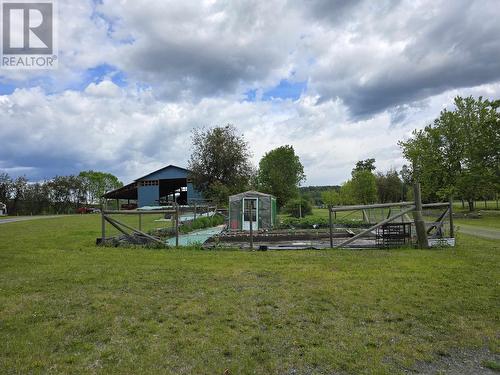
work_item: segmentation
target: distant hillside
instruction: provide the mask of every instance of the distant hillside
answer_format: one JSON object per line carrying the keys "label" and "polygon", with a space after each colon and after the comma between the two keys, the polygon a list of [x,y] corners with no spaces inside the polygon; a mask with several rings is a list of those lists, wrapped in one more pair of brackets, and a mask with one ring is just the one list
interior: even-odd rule
{"label": "distant hillside", "polygon": [[319,206],[323,204],[321,193],[325,191],[332,190],[332,189],[336,190],[340,189],[340,186],[335,185],[333,186],[313,186],[299,187],[300,193],[303,197],[311,199],[314,203],[314,204]]}

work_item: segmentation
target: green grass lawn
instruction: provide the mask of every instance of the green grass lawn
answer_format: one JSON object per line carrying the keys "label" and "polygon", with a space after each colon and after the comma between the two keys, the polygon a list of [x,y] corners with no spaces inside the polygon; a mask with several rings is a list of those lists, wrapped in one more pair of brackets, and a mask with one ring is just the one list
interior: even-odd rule
{"label": "green grass lawn", "polygon": [[[165,215],[159,214],[143,214],[141,219],[142,223],[142,230],[147,232],[148,231],[155,228],[169,228],[172,226],[172,222],[170,220],[166,221],[157,221],[155,220],[163,219]],[[113,218],[128,225],[138,229],[139,225],[139,219],[138,215],[132,215],[114,214],[109,216]],[[106,226],[106,234],[109,235],[109,234],[113,235],[119,233],[115,228],[108,224]],[[96,215],[99,219],[100,220],[101,215]],[[100,224],[98,224],[99,228],[100,230]]]}
{"label": "green grass lawn", "polygon": [[[475,202],[475,209],[478,210],[496,210],[500,209],[500,200],[497,204],[497,201],[493,200],[489,200],[485,202],[480,200],[476,201]],[[466,201],[464,205],[463,206],[461,201],[455,201],[453,202],[454,210],[461,211],[468,211],[468,206]]]}
{"label": "green grass lawn", "polygon": [[402,373],[420,361],[429,361],[460,348],[486,348],[499,353],[500,271],[500,241],[474,239],[460,234],[457,248],[436,250],[296,251],[262,252],[98,248],[93,245],[100,231],[100,217],[95,214],[0,225],[0,373],[111,373],[222,374],[226,368],[233,374],[269,374]]}
{"label": "green grass lawn", "polygon": [[455,224],[458,225],[462,224],[481,227],[500,229],[500,211],[480,211],[481,217],[479,218],[465,218],[455,219]]}

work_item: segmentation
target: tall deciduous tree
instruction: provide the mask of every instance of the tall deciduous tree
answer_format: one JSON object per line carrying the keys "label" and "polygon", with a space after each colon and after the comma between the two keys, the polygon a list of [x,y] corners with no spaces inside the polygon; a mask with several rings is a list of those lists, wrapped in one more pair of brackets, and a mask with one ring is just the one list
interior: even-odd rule
{"label": "tall deciduous tree", "polygon": [[300,183],[305,180],[304,170],[299,158],[296,154],[292,146],[286,145],[277,148],[265,154],[259,163],[258,180],[259,188],[268,193],[272,194],[276,197],[278,205],[282,207],[290,200],[297,197]]}
{"label": "tall deciduous tree", "polygon": [[367,204],[375,202],[377,199],[377,189],[376,178],[372,171],[375,170],[375,159],[365,159],[367,160],[357,162],[354,169],[351,171],[352,178],[342,185],[340,192],[340,197],[343,204]]}
{"label": "tall deciduous tree", "polygon": [[451,195],[468,201],[470,210],[474,208],[474,200],[486,196],[494,196],[494,192],[498,192],[500,177],[500,101],[491,102],[480,97],[476,100],[472,97],[465,98],[457,97],[454,102],[455,110],[451,111],[443,110],[438,118],[430,125],[421,130],[413,132],[413,136],[408,140],[399,143],[402,148],[404,156],[413,164],[413,175],[421,182],[423,199],[434,200],[446,198]]}
{"label": "tall deciduous tree", "polygon": [[19,202],[23,200],[25,196],[26,190],[28,185],[28,181],[26,177],[24,176],[18,176],[13,182],[13,197],[12,201],[13,205],[13,212],[17,213],[19,207]]}
{"label": "tall deciduous tree", "polygon": [[13,186],[13,181],[11,177],[6,173],[0,173],[0,202],[7,204],[10,199],[13,192],[14,187]]}
{"label": "tall deciduous tree", "polygon": [[[80,172],[79,177],[82,185],[75,192],[80,198],[88,203],[95,204],[102,202],[102,196],[107,192],[122,187],[123,183],[115,176],[109,173],[107,173],[89,170]],[[77,187],[76,180],[73,184]]]}
{"label": "tall deciduous tree", "polygon": [[399,175],[397,171],[391,169],[384,174],[379,171],[376,175],[376,182],[377,186],[378,200],[380,203],[397,202],[402,199],[403,187],[402,181],[400,180]]}
{"label": "tall deciduous tree", "polygon": [[340,189],[340,196],[341,204],[343,205],[347,205],[359,203],[358,199],[356,197],[352,180],[348,180],[344,183],[343,183]]}
{"label": "tall deciduous tree", "polygon": [[352,179],[350,182],[352,191],[352,195],[356,203],[368,204],[373,203],[377,200],[377,188],[375,175],[369,170],[354,170],[352,174]]}
{"label": "tall deciduous tree", "polygon": [[82,203],[90,203],[95,204],[99,202],[105,191],[120,187],[123,184],[113,175],[106,173],[90,171],[86,171],[77,176],[73,175],[65,176],[57,176],[49,181],[33,182],[28,182],[27,178],[23,176],[19,177],[14,180],[6,173],[0,173],[0,202],[7,204],[9,211],[14,214],[29,214],[70,213]]}
{"label": "tall deciduous tree", "polygon": [[376,167],[375,166],[375,159],[373,158],[369,158],[369,159],[358,161],[355,166],[354,171],[367,171],[371,172],[375,171]]}
{"label": "tall deciduous tree", "polygon": [[332,190],[328,190],[321,193],[322,201],[328,206],[335,206],[343,204],[341,195],[339,190],[331,189]]}
{"label": "tall deciduous tree", "polygon": [[409,201],[414,198],[413,197],[412,183],[413,181],[412,171],[410,167],[406,165],[403,165],[399,174],[401,176],[402,186],[402,200],[405,201]]}
{"label": "tall deciduous tree", "polygon": [[47,183],[50,190],[51,199],[55,210],[58,213],[66,213],[71,212],[74,207],[78,206],[80,199],[80,193],[83,189],[82,183],[82,179],[73,175],[67,176],[57,176]]}
{"label": "tall deciduous tree", "polygon": [[195,187],[206,196],[213,199],[227,201],[227,195],[238,192],[248,187],[249,181],[252,176],[253,170],[250,160],[251,155],[248,145],[243,136],[239,135],[236,129],[233,125],[225,125],[227,126],[216,127],[208,129],[195,129],[192,136],[193,150],[189,162],[189,167]]}

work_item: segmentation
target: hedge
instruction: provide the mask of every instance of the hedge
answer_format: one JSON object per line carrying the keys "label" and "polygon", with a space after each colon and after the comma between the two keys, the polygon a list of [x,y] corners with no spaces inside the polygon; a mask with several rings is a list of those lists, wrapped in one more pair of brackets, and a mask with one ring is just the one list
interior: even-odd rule
{"label": "hedge", "polygon": [[194,220],[183,223],[179,228],[180,233],[188,233],[192,231],[207,228],[214,227],[219,225],[224,224],[225,220],[222,215],[217,214],[210,217],[200,217]]}

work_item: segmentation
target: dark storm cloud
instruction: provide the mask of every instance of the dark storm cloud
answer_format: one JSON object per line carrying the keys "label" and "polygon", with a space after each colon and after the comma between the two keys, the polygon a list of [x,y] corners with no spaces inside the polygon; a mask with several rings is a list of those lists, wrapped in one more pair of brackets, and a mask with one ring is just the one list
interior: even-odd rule
{"label": "dark storm cloud", "polygon": [[[352,116],[365,118],[384,110],[421,100],[450,89],[470,87],[500,80],[500,38],[499,7],[495,1],[472,2],[466,1],[431,1],[416,3],[410,1],[390,0],[375,2],[363,0],[313,0],[305,2],[291,0],[267,2],[217,2],[209,6],[177,6],[173,10],[157,2],[148,7],[122,8],[121,18],[136,41],[125,48],[118,64],[133,77],[151,84],[159,97],[170,100],[203,98],[224,95],[242,94],[251,88],[270,89],[269,84],[275,84],[295,73],[304,81],[310,80],[310,92],[320,94],[320,103],[338,97],[347,105]],[[309,64],[303,61],[322,61],[323,65]]]}
{"label": "dark storm cloud", "polygon": [[[199,42],[191,42],[189,47],[172,42],[163,42],[151,41],[135,50],[130,57],[130,63],[129,67],[133,67],[137,77],[147,77],[149,82],[165,97],[174,99],[187,90],[194,97],[208,97],[235,91],[241,82],[249,83],[266,78],[270,69],[281,64],[281,56],[271,50],[265,53],[256,54],[254,50],[247,48],[238,48],[237,46],[209,45]],[[148,56],[145,61],[143,56]]]}
{"label": "dark storm cloud", "polygon": [[[500,8],[496,2],[455,2],[443,2],[438,6],[429,10],[429,14],[423,13],[408,18],[407,6],[401,6],[381,19],[382,24],[370,26],[370,30],[380,33],[381,41],[403,41],[406,45],[402,51],[379,58],[375,55],[372,63],[369,56],[359,54],[359,58],[366,59],[364,64],[355,61],[353,70],[346,69],[341,77],[328,70],[313,74],[313,80],[324,101],[335,96],[341,98],[348,107],[353,117],[368,117],[374,114],[396,106],[424,99],[451,89],[471,87],[500,80],[500,25],[497,21],[500,14]],[[403,24],[395,24],[392,30],[384,26],[383,22],[393,20],[398,13],[406,20]],[[370,78],[360,83],[360,75],[365,75]]]}
{"label": "dark storm cloud", "polygon": [[287,64],[300,36],[300,15],[294,10],[288,8],[285,1],[217,2],[210,3],[188,2],[184,3],[176,2],[167,4],[163,1],[151,1],[147,7],[133,3],[129,6],[118,9],[109,2],[103,3],[102,10],[107,14],[117,14],[120,21],[115,29],[130,33],[134,42],[122,47],[116,64],[135,79],[149,83],[161,97],[168,100],[183,99],[198,99],[226,94],[240,94],[253,86],[258,86],[262,81],[269,80],[276,83],[288,76]]}
{"label": "dark storm cloud", "polygon": [[372,16],[387,12],[397,4],[401,0],[381,0],[377,1],[357,0],[320,0],[300,1],[298,0],[290,2],[296,6],[301,7],[304,14],[313,18],[319,21],[328,23],[332,27],[336,27],[352,21],[356,18],[360,20],[364,19],[363,16],[370,12]]}

